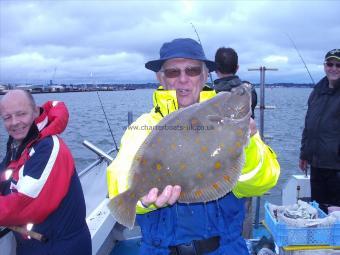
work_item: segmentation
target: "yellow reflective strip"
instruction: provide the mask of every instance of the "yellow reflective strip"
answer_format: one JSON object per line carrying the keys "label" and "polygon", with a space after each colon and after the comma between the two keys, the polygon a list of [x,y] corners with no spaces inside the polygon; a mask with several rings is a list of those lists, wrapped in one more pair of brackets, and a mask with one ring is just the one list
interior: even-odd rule
{"label": "yellow reflective strip", "polygon": [[261,159],[258,165],[251,171],[245,174],[243,174],[239,177],[238,181],[240,182],[244,182],[249,180],[253,178],[260,170],[262,167],[264,160],[264,156],[263,149],[261,149],[260,152],[260,159]]}

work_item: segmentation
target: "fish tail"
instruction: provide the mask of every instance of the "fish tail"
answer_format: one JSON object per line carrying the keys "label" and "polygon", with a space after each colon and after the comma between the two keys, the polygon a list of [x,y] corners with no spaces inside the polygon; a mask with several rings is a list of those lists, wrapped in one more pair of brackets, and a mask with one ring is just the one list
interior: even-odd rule
{"label": "fish tail", "polygon": [[138,201],[138,199],[131,190],[128,190],[111,199],[108,204],[108,207],[111,213],[118,222],[123,225],[131,229],[133,228],[136,216],[136,205]]}

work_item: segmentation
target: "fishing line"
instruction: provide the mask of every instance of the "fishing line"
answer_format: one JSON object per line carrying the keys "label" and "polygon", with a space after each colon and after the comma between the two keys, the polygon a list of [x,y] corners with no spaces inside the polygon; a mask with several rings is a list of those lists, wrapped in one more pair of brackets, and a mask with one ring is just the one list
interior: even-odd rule
{"label": "fishing line", "polygon": [[115,148],[118,153],[119,150],[117,144],[112,131],[110,125],[105,111],[100,97],[98,91],[96,91],[101,107],[105,117],[105,119],[109,128],[110,134],[111,132],[112,140],[113,138]]}
{"label": "fishing line", "polygon": [[297,47],[292,38],[286,33],[287,36],[293,45],[298,54],[304,65],[308,73],[310,78],[311,78],[313,85],[315,85],[314,79],[313,78],[304,60],[302,56],[297,48]]}
{"label": "fishing line", "polygon": [[[201,46],[203,50],[203,46],[202,44],[198,33],[196,29],[196,28],[192,22],[189,23],[191,24],[193,28],[195,33],[196,33],[200,46],[201,44]],[[209,75],[212,86],[214,86],[213,80],[212,77],[211,72],[208,73]]]}

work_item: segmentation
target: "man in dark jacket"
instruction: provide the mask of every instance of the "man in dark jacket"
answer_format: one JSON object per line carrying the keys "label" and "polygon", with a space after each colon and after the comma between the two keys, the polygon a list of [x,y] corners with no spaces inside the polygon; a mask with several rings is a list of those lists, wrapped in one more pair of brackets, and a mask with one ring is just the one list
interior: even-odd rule
{"label": "man in dark jacket", "polygon": [[308,163],[311,167],[311,194],[312,200],[316,200],[324,211],[327,212],[327,206],[331,205],[340,206],[340,113],[340,49],[335,49],[328,52],[325,57],[324,68],[326,76],[317,83],[309,97],[308,102],[308,107],[305,122],[305,126],[302,135],[299,165],[300,169],[306,171]]}
{"label": "man in dark jacket", "polygon": [[[247,81],[241,81],[237,75],[235,75],[239,68],[238,61],[238,55],[234,49],[230,48],[220,47],[217,51],[215,55],[216,73],[219,78],[214,81],[214,88],[217,93],[223,91],[230,91],[234,87],[236,87],[242,84],[242,83]],[[254,110],[256,106],[257,102],[257,94],[255,90],[254,86],[252,86],[252,118],[254,118]]]}

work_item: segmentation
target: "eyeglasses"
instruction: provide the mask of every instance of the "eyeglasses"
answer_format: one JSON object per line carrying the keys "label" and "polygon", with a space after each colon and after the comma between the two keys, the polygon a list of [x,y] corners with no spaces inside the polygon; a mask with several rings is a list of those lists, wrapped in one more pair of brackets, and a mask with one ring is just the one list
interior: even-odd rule
{"label": "eyeglasses", "polygon": [[[200,75],[202,72],[202,67],[200,66],[193,66],[189,67],[186,67],[184,70],[185,74],[191,77],[194,77]],[[165,77],[170,78],[175,78],[181,75],[182,70],[178,68],[168,68],[170,69],[165,69],[160,72],[163,72],[165,76]]]}
{"label": "eyeglasses", "polygon": [[331,68],[331,66],[332,68],[335,64],[336,68],[340,68],[340,63],[325,62],[325,64],[326,66]]}

